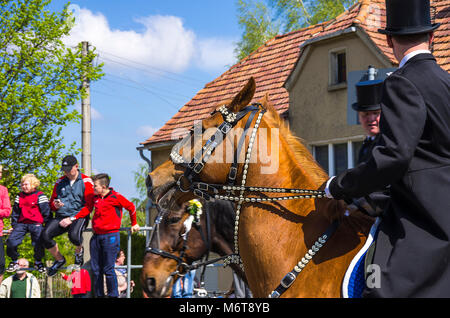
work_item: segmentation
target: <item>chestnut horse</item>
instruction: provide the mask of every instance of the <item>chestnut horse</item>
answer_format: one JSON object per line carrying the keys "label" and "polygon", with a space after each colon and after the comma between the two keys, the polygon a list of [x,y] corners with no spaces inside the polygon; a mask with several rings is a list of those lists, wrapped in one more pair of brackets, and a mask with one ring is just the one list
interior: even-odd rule
{"label": "chestnut horse", "polygon": [[[235,212],[233,204],[227,201],[217,200],[213,202],[205,202],[201,200],[203,205],[203,212],[198,223],[193,225],[186,235],[186,242],[182,236],[186,231],[184,224],[189,215],[186,208],[188,203],[183,203],[180,209],[173,211],[163,211],[161,217],[158,231],[152,236],[149,246],[154,248],[153,250],[148,248],[144,257],[143,268],[141,276],[142,286],[147,297],[154,298],[166,297],[171,294],[173,283],[179,275],[174,273],[178,270],[182,273],[186,270],[173,256],[180,257],[183,263],[187,265],[187,269],[197,261],[200,266],[202,258],[210,252],[214,252],[222,257],[233,253],[233,235]],[[238,276],[245,280],[242,270],[234,264],[229,264]],[[218,259],[210,258],[206,262],[213,262]],[[165,255],[159,251],[168,252]],[[181,254],[185,247],[185,254]]]}
{"label": "chestnut horse", "polygon": [[[238,186],[264,187],[298,189],[322,189],[328,177],[298,138],[294,136],[269,102],[267,93],[253,108],[249,106],[255,91],[255,81],[251,78],[234,99],[211,108],[211,116],[201,122],[201,126],[193,128],[205,133],[206,143],[191,133],[171,152],[171,158],[149,174],[147,181],[152,187],[151,197],[158,205],[173,209],[197,194],[207,198],[211,189],[216,197],[227,195],[220,186],[228,182],[234,161],[230,160],[230,142],[233,150],[239,149],[238,140],[245,141],[241,148],[249,152],[244,162],[239,162],[235,175]],[[341,222],[333,235],[308,263],[281,297],[342,297],[341,286],[346,270],[354,256],[364,244],[374,220],[357,210],[349,215],[345,214],[346,206],[344,202],[326,199],[301,199],[281,201],[269,199],[279,197],[279,193],[270,192],[257,196],[253,195],[253,200],[240,200],[251,197],[247,193],[238,189],[235,194],[237,216],[235,228],[235,251],[240,255],[250,289],[255,297],[267,297],[278,286],[285,275],[293,269],[337,218]],[[226,133],[223,141],[209,135],[210,130]],[[259,153],[255,145],[256,141],[253,133],[257,129],[263,133],[258,133]],[[204,149],[206,154],[199,157],[197,149]],[[192,142],[192,147],[181,147],[187,141]],[[245,133],[249,127],[253,127],[251,136]],[[185,164],[192,157],[198,162]],[[231,134],[230,127],[226,122],[232,123]]]}

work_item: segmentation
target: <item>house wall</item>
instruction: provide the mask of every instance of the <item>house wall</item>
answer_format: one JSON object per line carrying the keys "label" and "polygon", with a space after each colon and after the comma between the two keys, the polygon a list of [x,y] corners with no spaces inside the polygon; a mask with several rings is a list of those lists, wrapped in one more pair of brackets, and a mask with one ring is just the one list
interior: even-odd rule
{"label": "house wall", "polygon": [[352,33],[310,44],[308,49],[297,66],[297,77],[289,87],[290,104],[289,109],[289,120],[291,129],[309,145],[322,141],[340,138],[348,138],[365,134],[360,125],[348,125],[347,116],[347,84],[335,87],[329,87],[330,61],[330,52],[337,49],[345,49],[346,55],[347,72],[367,69],[370,64],[377,68],[385,68],[386,66],[372,49],[368,47],[356,33]]}
{"label": "house wall", "polygon": [[157,167],[169,159],[169,156],[172,148],[170,147],[162,147],[164,148],[159,148],[151,151],[152,170],[156,169]]}

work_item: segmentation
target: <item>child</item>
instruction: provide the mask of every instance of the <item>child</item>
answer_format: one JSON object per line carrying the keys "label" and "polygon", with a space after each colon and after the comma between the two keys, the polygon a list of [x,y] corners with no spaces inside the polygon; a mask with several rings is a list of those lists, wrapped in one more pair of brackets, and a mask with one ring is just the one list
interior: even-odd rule
{"label": "child", "polygon": [[18,261],[19,255],[17,248],[22,242],[24,237],[29,231],[31,238],[34,249],[35,267],[40,273],[45,273],[45,267],[42,262],[45,250],[40,241],[41,234],[43,227],[43,223],[48,221],[50,214],[50,208],[47,196],[42,192],[37,190],[40,184],[40,182],[34,174],[25,174],[21,180],[21,186],[22,190],[16,198],[13,207],[13,211],[11,217],[11,224],[10,235],[7,241],[7,254],[12,260],[7,269],[8,272],[14,272],[19,269]]}
{"label": "child", "polygon": [[[135,207],[133,203],[129,201],[120,194],[109,187],[110,179],[107,174],[102,173],[93,177],[94,187],[94,205],[95,211],[92,220],[93,235],[90,242],[91,266],[93,277],[96,297],[104,297],[103,278],[105,274],[107,289],[107,296],[117,298],[118,296],[118,286],[117,279],[114,268],[117,254],[120,249],[120,239],[119,230],[121,225],[122,215],[122,207],[129,211],[132,226],[130,231],[133,233],[139,231],[140,227],[137,223]],[[90,213],[89,208],[85,207],[75,217],[75,219],[83,218]]]}
{"label": "child", "polygon": [[86,269],[82,269],[79,265],[73,265],[72,271],[70,275],[66,275],[65,273],[61,272],[62,279],[66,281],[70,282],[71,289],[71,293],[74,298],[87,298],[87,294],[91,291],[91,282],[89,274]]}

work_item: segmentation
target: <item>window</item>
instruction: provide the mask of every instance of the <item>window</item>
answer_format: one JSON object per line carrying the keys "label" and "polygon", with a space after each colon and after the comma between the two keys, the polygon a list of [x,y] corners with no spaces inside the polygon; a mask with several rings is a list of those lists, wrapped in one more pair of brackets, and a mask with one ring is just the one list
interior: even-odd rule
{"label": "window", "polygon": [[335,174],[338,174],[344,171],[348,168],[348,158],[347,147],[347,143],[342,143],[344,144],[335,144],[333,145],[334,149],[334,168]]}
{"label": "window", "polygon": [[322,168],[326,171],[328,171],[329,164],[328,153],[328,145],[324,145],[326,146],[318,146],[314,148],[315,152],[315,158],[316,160]]}
{"label": "window", "polygon": [[314,145],[312,147],[314,158],[325,171],[331,176],[336,175],[350,168],[353,168],[357,163],[359,151],[363,142],[359,140],[350,140],[346,141],[342,140],[337,140],[326,144]]}
{"label": "window", "polygon": [[341,53],[336,54],[336,69],[335,80],[335,84],[338,84],[343,83],[347,81],[346,70],[346,56],[345,52]]}
{"label": "window", "polygon": [[356,164],[358,161],[358,156],[363,143],[362,141],[357,141],[359,142],[353,142],[353,162],[354,162],[356,166]]}
{"label": "window", "polygon": [[330,52],[330,64],[329,71],[330,69],[329,84],[329,88],[332,89],[346,88],[347,78],[346,53],[345,49],[337,49]]}

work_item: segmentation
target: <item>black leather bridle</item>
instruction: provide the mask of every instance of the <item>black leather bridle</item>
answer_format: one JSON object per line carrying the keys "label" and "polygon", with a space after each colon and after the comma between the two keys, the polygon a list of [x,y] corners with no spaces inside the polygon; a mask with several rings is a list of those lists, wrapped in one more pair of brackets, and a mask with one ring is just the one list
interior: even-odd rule
{"label": "black leather bridle", "polygon": [[[222,107],[212,112],[211,116],[216,113],[220,112],[223,118],[223,123],[218,126],[216,132],[208,139],[203,147],[195,154],[190,162],[186,160],[180,155],[180,151],[185,144],[192,138],[193,133],[196,133],[196,129],[191,130],[189,134],[174,146],[170,154],[170,157],[173,163],[184,168],[184,173],[180,177],[176,183],[179,190],[183,192],[192,192],[197,196],[207,200],[211,200],[211,190],[213,194],[217,194],[219,190],[211,185],[203,182],[198,182],[198,177],[210,157],[216,148],[225,138],[235,125],[249,113],[250,115],[246,122],[243,133],[240,138],[231,164],[227,182],[226,184],[231,186],[235,184],[237,173],[238,159],[244,144],[245,138],[248,133],[251,123],[258,112],[264,113],[265,110],[260,103],[255,103],[245,107],[237,113],[229,112],[225,106]],[[183,180],[187,181],[187,186],[184,187]]]}

